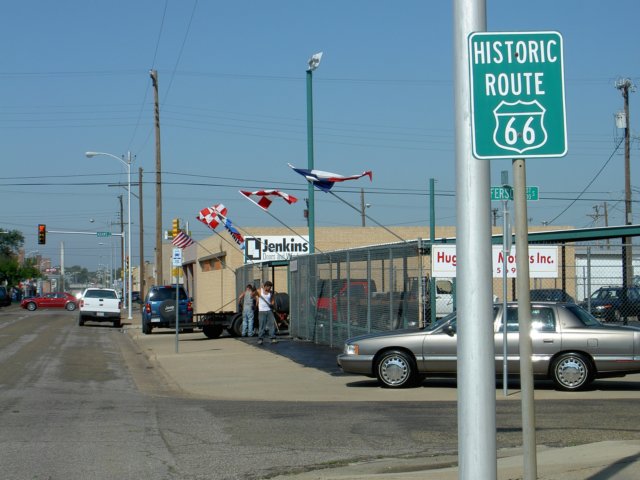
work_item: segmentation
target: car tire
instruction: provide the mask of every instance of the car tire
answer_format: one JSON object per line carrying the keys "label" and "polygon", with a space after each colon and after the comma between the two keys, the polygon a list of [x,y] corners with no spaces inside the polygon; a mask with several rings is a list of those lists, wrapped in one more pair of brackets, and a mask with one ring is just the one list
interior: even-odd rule
{"label": "car tire", "polygon": [[72,311],[76,310],[77,307],[75,303],[71,302],[68,302],[65,307],[67,311]]}
{"label": "car tire", "polygon": [[78,320],[78,324],[79,326],[83,326],[85,321],[83,315],[79,315]]}
{"label": "car tire", "polygon": [[203,328],[203,332],[206,337],[210,339],[212,339],[219,338],[223,331],[223,327],[220,325],[204,325]]}
{"label": "car tire", "polygon": [[415,386],[419,378],[415,361],[408,353],[398,350],[390,350],[381,354],[375,365],[376,376],[384,388],[402,388]]}
{"label": "car tire", "polygon": [[152,327],[150,323],[150,322],[142,320],[142,333],[146,335],[148,335],[152,333]]}
{"label": "car tire", "polygon": [[122,325],[121,320],[122,319],[118,319],[113,321],[113,327],[116,328],[121,328]]}
{"label": "car tire", "polygon": [[26,306],[26,309],[30,311],[34,311],[38,308],[37,307],[36,303],[32,302],[28,302]]}
{"label": "car tire", "polygon": [[592,363],[583,355],[579,353],[564,353],[557,357],[553,362],[551,368],[551,374],[554,384],[558,390],[569,391],[574,391],[579,390],[587,386],[593,380],[593,374]]}

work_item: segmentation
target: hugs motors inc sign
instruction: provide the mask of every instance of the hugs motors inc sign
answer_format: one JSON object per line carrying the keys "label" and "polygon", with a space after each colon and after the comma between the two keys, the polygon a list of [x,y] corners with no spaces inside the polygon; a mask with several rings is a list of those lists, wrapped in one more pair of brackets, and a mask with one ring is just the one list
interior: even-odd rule
{"label": "hugs motors inc sign", "polygon": [[309,253],[309,241],[308,236],[263,236],[259,237],[245,237],[245,263],[258,263],[270,261],[278,261],[291,259],[293,256],[305,255]]}

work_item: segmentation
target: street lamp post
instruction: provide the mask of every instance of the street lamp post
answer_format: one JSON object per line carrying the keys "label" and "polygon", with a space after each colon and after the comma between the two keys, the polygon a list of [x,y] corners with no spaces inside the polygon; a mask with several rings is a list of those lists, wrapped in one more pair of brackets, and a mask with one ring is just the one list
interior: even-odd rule
{"label": "street lamp post", "polygon": [[86,157],[91,158],[97,156],[108,156],[116,159],[126,166],[128,179],[127,178],[128,204],[128,216],[127,221],[128,225],[127,240],[127,244],[128,260],[126,268],[127,268],[127,281],[125,285],[127,298],[128,312],[128,320],[132,320],[132,285],[131,254],[131,174],[131,153],[128,152],[126,161],[122,158],[109,153],[99,152],[89,152],[91,151],[85,153]]}
{"label": "street lamp post", "polygon": [[[313,124],[313,111],[312,88],[312,72],[319,66],[323,53],[320,52],[313,55],[308,62],[308,67],[306,71],[306,92],[307,114],[307,136],[308,158],[308,170],[314,170],[314,164]],[[308,217],[309,241],[310,253],[315,253],[315,213],[314,186],[310,181],[308,184]]]}

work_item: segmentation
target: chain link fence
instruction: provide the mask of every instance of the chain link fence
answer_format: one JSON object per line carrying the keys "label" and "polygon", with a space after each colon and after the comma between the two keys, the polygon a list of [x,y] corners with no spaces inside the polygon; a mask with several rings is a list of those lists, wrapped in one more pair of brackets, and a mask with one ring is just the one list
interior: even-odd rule
{"label": "chain link fence", "polygon": [[[289,332],[291,336],[330,346],[339,346],[348,338],[361,334],[421,326],[449,313],[455,309],[456,289],[455,279],[437,278],[434,285],[435,301],[430,302],[431,248],[427,241],[417,240],[408,242],[384,245],[297,257],[291,260],[288,268],[253,265],[246,265],[237,271],[236,289],[241,292],[247,283],[258,285],[266,280],[273,280],[278,291],[287,291],[289,295]],[[633,274],[640,271],[640,256],[633,251],[632,246],[567,244],[557,246],[557,275],[553,278],[530,278],[531,301],[573,301],[582,305],[603,321],[623,321],[630,318],[634,320],[640,315],[640,276]],[[493,300],[501,302],[504,295],[502,278],[492,278]],[[508,278],[506,288],[507,300],[516,301],[515,278]]]}

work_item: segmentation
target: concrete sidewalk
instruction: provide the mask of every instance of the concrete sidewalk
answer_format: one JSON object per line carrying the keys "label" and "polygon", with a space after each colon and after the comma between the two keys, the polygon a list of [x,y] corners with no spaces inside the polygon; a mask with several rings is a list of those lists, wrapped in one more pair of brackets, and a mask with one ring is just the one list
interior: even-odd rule
{"label": "concrete sidewalk", "polygon": [[[454,379],[430,379],[425,381],[422,388],[395,390],[379,388],[375,379],[343,374],[335,364],[336,350],[286,338],[279,338],[279,343],[257,346],[255,338],[244,339],[225,337],[209,341],[201,332],[180,335],[177,354],[175,332],[158,330],[151,335],[143,335],[136,324],[125,327],[126,331],[151,364],[165,375],[171,386],[185,396],[223,400],[319,402],[386,401],[456,401],[457,390]],[[606,442],[563,448],[537,447],[538,478],[549,480],[640,480],[640,441],[632,442]],[[416,479],[446,480],[458,478],[457,457],[439,457],[430,458],[381,460],[278,477],[282,479],[311,480]],[[618,387],[571,393],[554,391],[551,385],[536,387],[536,399],[570,399],[619,398],[640,399],[637,387],[640,377],[636,375],[610,381]],[[516,450],[499,451],[498,480],[522,479],[522,454]],[[496,399],[520,402],[519,390],[511,389],[506,400],[501,389],[496,389]]]}

